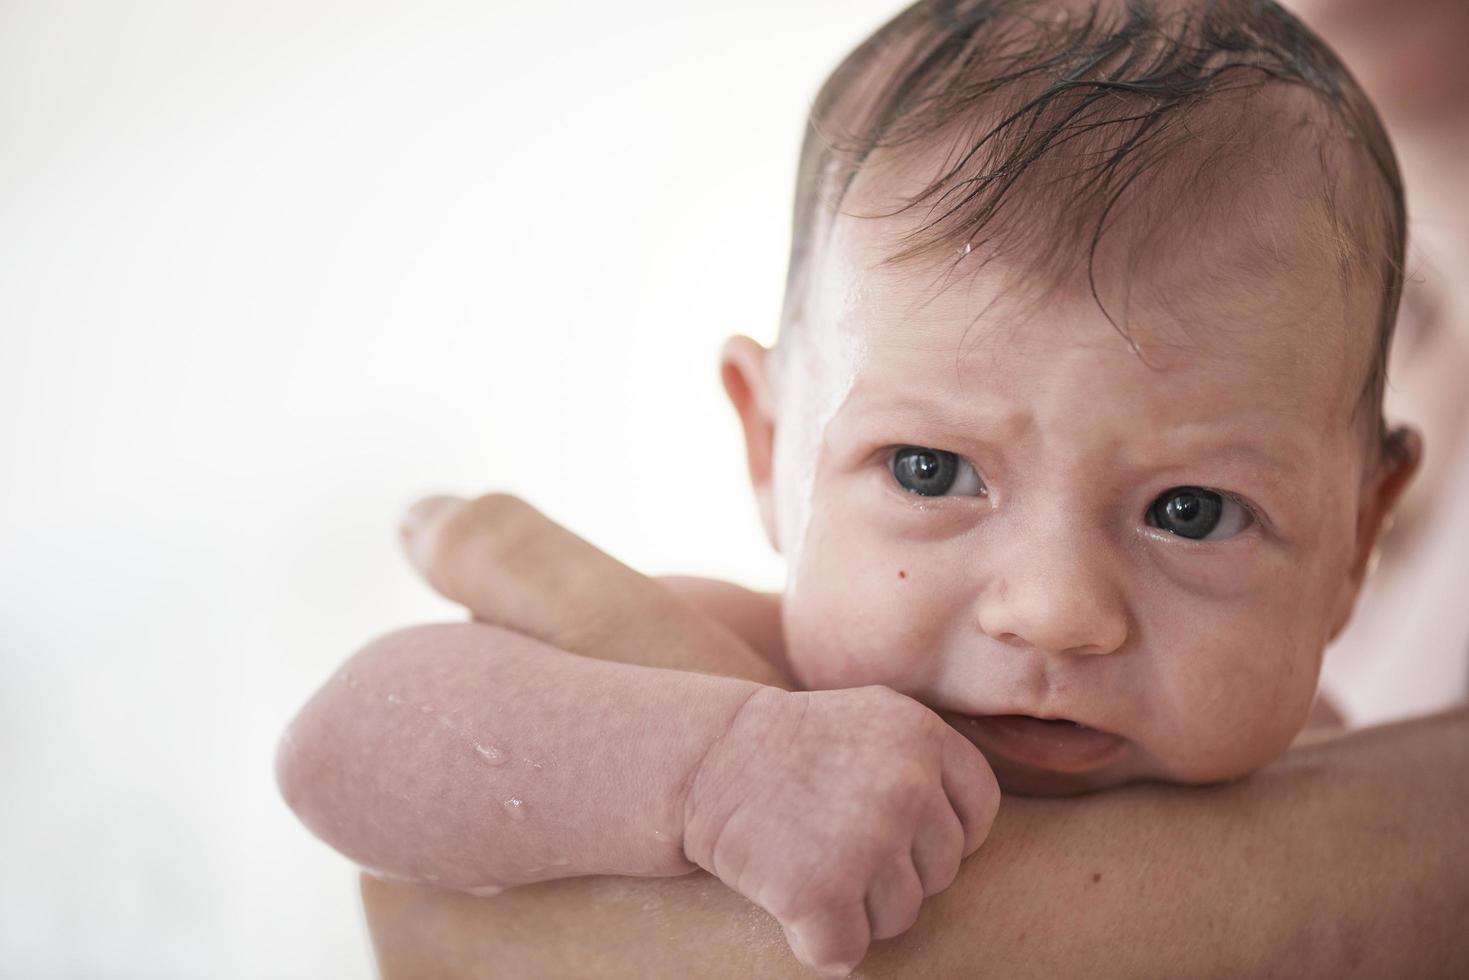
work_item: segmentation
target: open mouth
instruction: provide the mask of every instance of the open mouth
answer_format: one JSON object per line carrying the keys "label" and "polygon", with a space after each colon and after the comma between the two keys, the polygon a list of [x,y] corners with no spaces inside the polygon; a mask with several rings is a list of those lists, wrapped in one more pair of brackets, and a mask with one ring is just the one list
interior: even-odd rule
{"label": "open mouth", "polygon": [[1099,769],[1116,760],[1125,748],[1127,742],[1120,736],[1064,719],[1045,719],[1024,715],[991,715],[987,716],[953,715],[950,723],[970,738],[993,763],[999,759],[1027,767],[1056,773],[1079,774]]}

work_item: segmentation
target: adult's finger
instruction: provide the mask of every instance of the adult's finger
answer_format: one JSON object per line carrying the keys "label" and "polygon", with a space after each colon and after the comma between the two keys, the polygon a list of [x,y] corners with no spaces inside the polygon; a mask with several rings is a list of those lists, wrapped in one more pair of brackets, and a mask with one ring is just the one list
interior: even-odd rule
{"label": "adult's finger", "polygon": [[435,590],[470,609],[476,618],[520,632],[563,650],[602,659],[724,674],[782,687],[778,673],[724,628],[659,585],[566,530],[517,497],[497,493],[468,501],[445,497],[429,498],[411,508],[403,524],[404,546],[411,559]]}

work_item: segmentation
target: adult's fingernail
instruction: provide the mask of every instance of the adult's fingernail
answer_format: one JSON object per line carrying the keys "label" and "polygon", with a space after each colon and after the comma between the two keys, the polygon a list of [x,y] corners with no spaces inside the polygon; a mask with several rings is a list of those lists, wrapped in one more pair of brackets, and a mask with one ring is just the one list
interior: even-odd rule
{"label": "adult's fingernail", "polygon": [[424,498],[413,505],[405,512],[400,522],[400,539],[405,552],[414,568],[422,575],[428,576],[437,538],[436,530],[464,503],[461,499],[451,496],[441,495]]}
{"label": "adult's fingernail", "polygon": [[402,537],[411,537],[443,516],[450,510],[464,503],[460,498],[447,495],[435,495],[420,499],[406,510],[400,520],[399,530]]}

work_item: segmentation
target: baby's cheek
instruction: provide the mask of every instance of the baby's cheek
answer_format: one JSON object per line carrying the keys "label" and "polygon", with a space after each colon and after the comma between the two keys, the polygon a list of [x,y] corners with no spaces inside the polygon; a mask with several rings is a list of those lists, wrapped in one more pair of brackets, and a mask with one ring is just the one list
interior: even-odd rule
{"label": "baby's cheek", "polygon": [[924,616],[914,614],[912,599],[900,588],[902,581],[894,571],[891,584],[863,562],[808,565],[786,596],[786,629],[789,660],[803,686],[813,689],[847,688],[878,684],[910,691],[921,686],[927,676],[933,639],[923,629]]}
{"label": "baby's cheek", "polygon": [[1209,657],[1196,657],[1175,685],[1165,723],[1154,736],[1169,775],[1186,782],[1205,782],[1242,776],[1263,766],[1285,751],[1306,722],[1315,691],[1317,658],[1308,649],[1278,639],[1273,646],[1212,651]]}
{"label": "baby's cheek", "polygon": [[799,613],[788,617],[787,639],[790,662],[803,686],[812,689],[832,689],[858,687],[873,684],[890,684],[890,679],[897,671],[893,645],[885,641],[888,631],[880,615],[864,609],[858,603],[813,602],[801,607]]}

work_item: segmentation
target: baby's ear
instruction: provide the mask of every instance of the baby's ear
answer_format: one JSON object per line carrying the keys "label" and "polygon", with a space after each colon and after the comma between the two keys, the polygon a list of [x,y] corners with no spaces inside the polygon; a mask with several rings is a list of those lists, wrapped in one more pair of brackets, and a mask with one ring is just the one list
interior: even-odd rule
{"label": "baby's ear", "polygon": [[1420,466],[1423,451],[1421,435],[1410,427],[1399,427],[1389,434],[1375,472],[1364,487],[1358,514],[1356,548],[1331,633],[1331,639],[1335,639],[1347,623],[1362,585],[1370,570],[1379,539],[1386,529],[1389,517]]}
{"label": "baby's ear", "polygon": [[772,487],[773,455],[775,423],[775,400],[770,368],[770,351],[747,336],[734,336],[726,341],[721,352],[721,376],[725,390],[740,419],[745,439],[747,463],[763,526],[771,545],[779,551],[774,514],[774,497]]}

